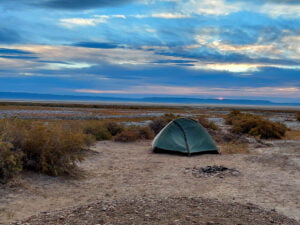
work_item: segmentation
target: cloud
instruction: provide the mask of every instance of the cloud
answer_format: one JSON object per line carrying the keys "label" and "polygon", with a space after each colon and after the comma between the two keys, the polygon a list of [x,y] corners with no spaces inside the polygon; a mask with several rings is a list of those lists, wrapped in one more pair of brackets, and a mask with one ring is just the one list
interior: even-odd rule
{"label": "cloud", "polygon": [[90,48],[109,49],[117,48],[121,48],[123,47],[117,44],[111,43],[94,42],[78,42],[80,43],[75,43],[71,46],[81,47]]}
{"label": "cloud", "polygon": [[32,56],[23,56],[9,55],[0,55],[0,58],[15,59],[38,59],[38,57]]}
{"label": "cloud", "polygon": [[26,51],[18,49],[4,48],[0,48],[0,54],[14,54],[12,55],[19,54],[24,55],[25,53],[25,55],[34,53],[30,51]]}
{"label": "cloud", "polygon": [[289,36],[285,36],[281,38],[280,42],[278,42],[278,44],[281,48],[281,50],[286,57],[297,60],[300,60],[300,35],[296,36],[290,35]]}
{"label": "cloud", "polygon": [[300,92],[300,87],[271,87],[267,86],[263,87],[259,87],[225,88],[211,87],[201,86],[197,87],[185,86],[178,86],[156,85],[138,85],[136,86],[132,86],[124,90],[114,90],[80,89],[76,89],[72,91],[76,92],[85,93],[101,94],[105,93],[120,94],[144,94],[167,95],[186,96],[197,95],[222,96],[224,97],[229,96],[253,96],[260,97],[258,96],[273,97],[285,97],[296,98],[295,96],[299,96]]}
{"label": "cloud", "polygon": [[154,63],[169,64],[185,64],[198,62],[194,60],[184,60],[174,59],[172,60],[159,60],[152,62]]}
{"label": "cloud", "polygon": [[214,40],[211,36],[196,35],[195,38],[198,43],[207,47],[210,48],[218,50],[220,52],[232,52],[246,55],[251,57],[274,56],[281,53],[280,52],[274,45],[275,44],[253,44],[235,45],[223,43],[221,40]]}
{"label": "cloud", "polygon": [[228,15],[235,12],[240,11],[242,8],[242,4],[238,3],[239,2],[235,3],[228,4],[226,1],[222,0],[190,0],[186,1],[179,1],[177,8],[184,14],[188,14],[188,15],[192,14],[209,15],[213,15],[217,16],[224,15]]}
{"label": "cloud", "polygon": [[170,19],[177,19],[188,18],[192,17],[190,15],[186,15],[178,13],[154,13],[150,15],[152,16],[151,17],[155,18]]}
{"label": "cloud", "polygon": [[298,0],[297,3],[298,4],[275,4],[271,3],[266,4],[259,8],[259,11],[262,13],[270,15],[270,16],[275,18],[279,17],[292,18],[300,18],[300,5]]}
{"label": "cloud", "polygon": [[142,14],[132,15],[133,17],[140,18],[150,18],[148,17],[167,19],[176,19],[191,18],[195,15],[213,16],[217,16],[228,15],[235,12],[241,11],[244,4],[234,2],[229,4],[224,0],[192,0],[180,1],[182,0],[176,1],[168,1],[174,3],[173,8],[171,12],[154,12],[151,14]]}
{"label": "cloud", "polygon": [[[205,53],[199,53],[194,56],[188,52],[184,52],[185,50],[176,49],[175,53],[157,54],[156,50],[151,51],[147,50],[130,48],[123,48],[116,44],[111,43],[85,42],[80,42],[70,46],[43,46],[39,45],[33,46],[18,46],[19,50],[33,52],[43,61],[56,61],[67,62],[67,64],[57,63],[41,63],[37,66],[37,62],[31,62],[35,64],[30,66],[29,62],[18,62],[18,66],[24,65],[25,67],[55,69],[78,69],[91,67],[95,65],[100,65],[104,63],[108,63],[112,65],[118,65],[129,68],[136,68],[155,67],[156,65],[171,66],[179,65],[190,70],[207,71],[215,71],[235,73],[243,73],[256,72],[268,67],[276,68],[291,69],[295,70],[300,69],[300,65],[289,61],[279,60],[266,60],[262,63],[259,58],[255,60],[251,59],[238,59],[244,55],[224,55],[220,54],[205,55]],[[225,44],[225,50],[234,51],[248,51],[251,47],[240,48],[229,47]],[[4,62],[5,68],[14,67],[16,62]]]}
{"label": "cloud", "polygon": [[39,6],[40,6],[57,9],[74,10],[78,10],[94,8],[107,7],[113,7],[133,2],[133,0],[83,0],[85,1],[79,0],[42,0],[44,1],[39,0],[38,1],[34,1],[33,3]]}
{"label": "cloud", "polygon": [[14,30],[3,27],[0,27],[0,44],[10,44],[17,43],[22,41],[22,39],[18,32]]}
{"label": "cloud", "polygon": [[95,26],[100,23],[107,23],[108,19],[126,19],[126,16],[124,15],[93,15],[93,17],[89,18],[66,18],[60,19],[60,24],[65,27],[70,28],[76,27],[79,26]]}
{"label": "cloud", "polygon": [[95,26],[100,23],[105,23],[107,20],[104,18],[66,18],[64,19],[60,19],[60,24],[65,27],[70,28],[72,28],[78,26]]}
{"label": "cloud", "polygon": [[[275,3],[284,4],[282,3],[287,4],[300,4],[300,0],[252,0],[252,2],[257,4],[261,3],[259,4],[264,3]],[[247,0],[227,0],[229,4],[232,2],[239,2],[243,1],[246,2],[250,2]]]}
{"label": "cloud", "polygon": [[47,63],[43,66],[39,68],[51,70],[73,69],[79,69],[88,68],[94,65],[84,62],[76,62],[58,63],[54,63],[50,62],[52,63]]}
{"label": "cloud", "polygon": [[84,89],[75,89],[74,92],[83,93],[99,94],[121,94],[125,93],[124,91],[116,90],[100,90]]}
{"label": "cloud", "polygon": [[18,49],[8,48],[0,48],[0,58],[7,59],[22,59],[27,60],[38,59],[38,57],[34,56],[34,53],[30,51],[27,51]]}
{"label": "cloud", "polygon": [[300,4],[300,0],[263,0],[267,2],[280,3],[295,4]]}

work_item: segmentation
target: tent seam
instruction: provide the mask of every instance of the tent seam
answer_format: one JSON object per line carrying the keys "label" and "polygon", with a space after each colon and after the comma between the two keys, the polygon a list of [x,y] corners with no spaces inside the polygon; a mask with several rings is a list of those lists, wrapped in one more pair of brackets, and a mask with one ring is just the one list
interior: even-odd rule
{"label": "tent seam", "polygon": [[176,121],[173,121],[180,129],[183,133],[184,134],[184,138],[186,145],[187,150],[190,157],[191,154],[189,146],[187,139],[186,133],[182,126]]}

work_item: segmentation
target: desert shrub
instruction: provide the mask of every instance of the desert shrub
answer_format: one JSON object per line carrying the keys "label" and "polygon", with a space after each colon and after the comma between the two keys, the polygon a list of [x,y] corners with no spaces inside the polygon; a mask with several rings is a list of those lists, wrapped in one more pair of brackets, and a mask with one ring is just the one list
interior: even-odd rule
{"label": "desert shrub", "polygon": [[296,116],[297,121],[300,121],[300,114],[299,112]]}
{"label": "desert shrub", "polygon": [[85,144],[85,135],[81,133],[76,133],[66,130],[61,126],[56,124],[52,125],[46,125],[41,123],[37,123],[32,126],[28,131],[25,138],[22,148],[24,155],[23,159],[24,163],[24,167],[32,170],[41,172],[46,174],[55,176],[65,174],[71,174],[75,168],[77,168],[76,163],[83,160],[82,150]]}
{"label": "desert shrub", "polygon": [[156,135],[157,134],[169,123],[164,119],[160,118],[158,118],[154,120],[149,124],[149,126],[153,131]]}
{"label": "desert shrub", "polygon": [[284,136],[286,131],[287,131],[287,127],[284,124],[272,122],[267,120],[261,120],[256,126],[249,131],[249,134],[255,136],[259,136],[260,138],[267,139],[271,138],[280,139]]}
{"label": "desert shrub", "polygon": [[88,147],[92,146],[95,142],[96,141],[96,137],[90,134],[84,134],[83,132],[83,138],[84,146]]}
{"label": "desert shrub", "polygon": [[20,151],[16,151],[11,143],[4,142],[0,141],[0,183],[5,183],[19,173],[22,169],[22,162],[21,157],[22,159],[22,154]]}
{"label": "desert shrub", "polygon": [[147,139],[145,140],[153,139],[155,135],[153,131],[153,130],[148,127],[139,127],[137,128],[138,134],[138,139]]}
{"label": "desert shrub", "polygon": [[225,123],[228,125],[232,125],[233,121],[234,120],[241,115],[243,114],[238,110],[232,110],[225,118]]}
{"label": "desert shrub", "polygon": [[175,119],[181,117],[176,115],[175,115],[171,113],[167,113],[160,117],[153,120],[149,125],[149,127],[153,130],[155,135],[159,133],[169,122]]}
{"label": "desert shrub", "polygon": [[197,119],[200,124],[204,127],[209,130],[209,129],[214,130],[218,130],[219,128],[214,122],[210,121],[205,117],[198,117]]}
{"label": "desert shrub", "polygon": [[27,121],[16,119],[5,119],[0,121],[0,135],[2,139],[2,142],[11,143],[15,152],[10,153],[10,157],[15,156],[16,150],[22,152],[22,158],[23,168],[29,169],[51,175],[60,175],[66,173],[71,174],[77,168],[76,164],[83,159],[82,149],[93,142],[93,136],[84,134],[81,129],[72,129],[72,126],[67,126],[63,123],[47,122],[46,123],[34,121]]}
{"label": "desert shrub", "polygon": [[154,136],[154,132],[148,127],[144,127],[132,126],[115,136],[114,141],[121,142],[133,142],[139,140],[143,140],[152,139]]}
{"label": "desert shrub", "polygon": [[105,124],[106,129],[107,129],[112,136],[114,136],[120,133],[124,130],[124,126],[121,124],[114,122],[109,122]]}
{"label": "desert shrub", "polygon": [[128,130],[125,130],[120,133],[114,137],[114,141],[121,142],[133,142],[137,140],[138,140],[139,134],[137,130],[130,129],[126,129]]}
{"label": "desert shrub", "polygon": [[112,135],[108,129],[103,123],[95,122],[85,122],[83,126],[83,131],[85,134],[89,134],[94,136],[97,141],[106,140],[110,140],[112,137]]}
{"label": "desert shrub", "polygon": [[234,111],[227,115],[227,116],[225,120],[227,125],[228,124],[232,125],[232,132],[239,134],[247,134],[261,138],[265,139],[272,138],[279,139],[283,137],[288,129],[287,128],[284,124],[273,122],[260,116],[254,115],[247,113],[242,113],[238,111]]}
{"label": "desert shrub", "polygon": [[12,119],[4,119],[0,120],[0,133],[2,141],[12,143],[15,148],[21,148],[22,145],[24,141],[26,132],[27,132],[30,127],[30,123],[31,122],[23,120],[14,118]]}

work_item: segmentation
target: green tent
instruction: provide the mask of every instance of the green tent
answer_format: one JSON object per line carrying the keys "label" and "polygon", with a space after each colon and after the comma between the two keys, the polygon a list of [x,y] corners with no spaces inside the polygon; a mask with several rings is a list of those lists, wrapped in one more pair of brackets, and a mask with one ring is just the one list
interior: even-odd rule
{"label": "green tent", "polygon": [[169,151],[173,151],[190,154],[194,153],[207,152],[217,152],[218,150],[212,138],[203,126],[196,121],[192,119],[186,118],[178,118],[180,119],[173,120],[160,131],[155,138],[152,143],[152,147],[154,151],[158,150]]}

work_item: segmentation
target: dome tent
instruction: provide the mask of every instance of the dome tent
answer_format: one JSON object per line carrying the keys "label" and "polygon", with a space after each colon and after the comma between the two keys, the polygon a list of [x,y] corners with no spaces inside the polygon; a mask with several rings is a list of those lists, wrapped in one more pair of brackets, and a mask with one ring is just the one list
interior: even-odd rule
{"label": "dome tent", "polygon": [[168,151],[172,151],[190,154],[204,152],[212,152],[216,153],[218,150],[212,138],[203,126],[196,121],[192,119],[186,118],[180,118],[172,121],[168,124],[159,132],[155,138],[152,143],[152,149],[155,151],[159,150]]}

